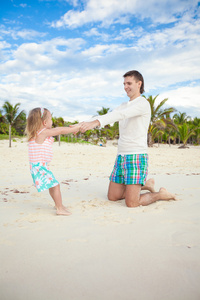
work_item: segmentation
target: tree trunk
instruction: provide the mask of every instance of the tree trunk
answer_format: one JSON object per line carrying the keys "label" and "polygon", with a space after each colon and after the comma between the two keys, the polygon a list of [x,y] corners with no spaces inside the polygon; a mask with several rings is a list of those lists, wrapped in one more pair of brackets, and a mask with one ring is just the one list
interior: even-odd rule
{"label": "tree trunk", "polygon": [[149,147],[153,147],[153,145],[154,141],[153,141],[151,133],[149,131],[148,136],[148,145]]}
{"label": "tree trunk", "polygon": [[179,145],[178,149],[183,149],[190,148],[186,145],[188,144],[184,144],[180,146]]}
{"label": "tree trunk", "polygon": [[170,136],[169,138],[168,136],[168,143],[170,147],[171,145]]}
{"label": "tree trunk", "polygon": [[9,147],[11,147],[11,124],[9,124]]}

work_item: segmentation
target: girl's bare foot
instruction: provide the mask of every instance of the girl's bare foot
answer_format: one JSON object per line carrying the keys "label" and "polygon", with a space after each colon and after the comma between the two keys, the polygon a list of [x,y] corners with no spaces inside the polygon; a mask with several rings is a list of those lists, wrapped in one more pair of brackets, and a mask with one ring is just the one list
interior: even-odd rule
{"label": "girl's bare foot", "polygon": [[67,215],[65,216],[71,215],[71,213],[68,209],[67,211],[67,208],[63,206],[59,208],[55,208],[57,209],[57,213],[56,211],[57,215]]}
{"label": "girl's bare foot", "polygon": [[160,200],[176,200],[176,196],[173,194],[169,193],[166,189],[162,187],[163,188],[160,188],[159,192],[160,196]]}

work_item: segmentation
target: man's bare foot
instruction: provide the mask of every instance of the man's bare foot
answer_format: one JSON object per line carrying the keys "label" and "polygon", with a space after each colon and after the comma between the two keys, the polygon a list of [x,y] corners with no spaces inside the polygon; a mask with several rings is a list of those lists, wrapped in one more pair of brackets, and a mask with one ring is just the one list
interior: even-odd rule
{"label": "man's bare foot", "polygon": [[160,200],[176,200],[176,196],[173,194],[169,193],[166,189],[162,187],[163,188],[160,188],[159,192],[160,196]]}
{"label": "man's bare foot", "polygon": [[71,213],[68,209],[67,211],[67,208],[63,206],[64,207],[56,208],[57,212],[56,211],[57,215],[67,215],[65,216],[71,215]]}
{"label": "man's bare foot", "polygon": [[145,185],[142,189],[148,190],[153,193],[155,192],[155,187],[154,189],[155,183],[155,182],[153,178],[149,178],[151,179],[147,180]]}

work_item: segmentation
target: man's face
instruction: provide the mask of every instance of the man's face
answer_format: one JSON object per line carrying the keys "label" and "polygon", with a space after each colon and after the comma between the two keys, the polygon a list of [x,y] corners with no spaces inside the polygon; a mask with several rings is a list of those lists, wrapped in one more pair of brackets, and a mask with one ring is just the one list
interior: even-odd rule
{"label": "man's face", "polygon": [[132,76],[128,76],[124,78],[124,90],[126,91],[127,95],[130,99],[131,100],[132,100],[140,96],[140,89],[142,82],[140,81],[136,81],[134,77]]}

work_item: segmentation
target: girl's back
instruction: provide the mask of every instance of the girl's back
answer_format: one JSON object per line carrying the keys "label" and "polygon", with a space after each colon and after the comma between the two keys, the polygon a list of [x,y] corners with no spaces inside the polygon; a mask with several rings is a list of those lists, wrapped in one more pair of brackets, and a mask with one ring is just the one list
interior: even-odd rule
{"label": "girl's back", "polygon": [[[35,140],[35,139],[30,140],[28,146],[29,162],[34,163],[40,162],[42,163],[51,161],[53,156],[52,145],[54,140],[53,137],[47,137],[43,143],[41,144],[36,143]],[[37,135],[39,135],[43,130],[44,132],[45,128],[41,130],[40,130]]]}

